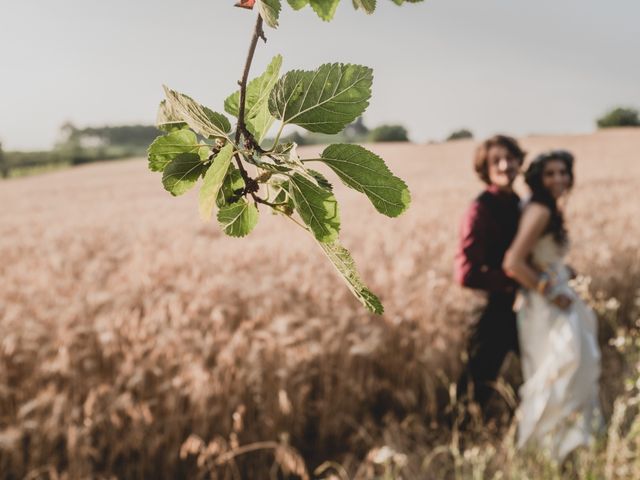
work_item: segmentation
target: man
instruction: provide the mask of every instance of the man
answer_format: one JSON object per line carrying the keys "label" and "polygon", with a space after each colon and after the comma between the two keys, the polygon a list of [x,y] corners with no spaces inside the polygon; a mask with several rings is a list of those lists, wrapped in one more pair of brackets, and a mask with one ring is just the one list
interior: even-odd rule
{"label": "man", "polygon": [[465,404],[473,398],[484,412],[493,391],[493,386],[508,351],[513,351],[517,354],[519,350],[515,316],[513,306],[518,285],[502,271],[503,258],[517,231],[520,214],[519,196],[513,191],[513,184],[520,171],[525,154],[515,139],[500,134],[486,140],[476,148],[474,163],[475,171],[487,187],[472,203],[463,220],[459,247],[456,257],[456,281],[466,287],[487,292],[488,302],[478,321],[473,327],[467,346],[468,362],[458,382],[457,389],[458,399]]}

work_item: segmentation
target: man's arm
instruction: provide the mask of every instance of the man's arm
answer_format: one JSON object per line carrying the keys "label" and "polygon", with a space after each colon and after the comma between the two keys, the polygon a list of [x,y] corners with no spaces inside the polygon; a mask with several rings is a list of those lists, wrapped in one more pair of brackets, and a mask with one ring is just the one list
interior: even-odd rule
{"label": "man's arm", "polygon": [[464,218],[460,234],[460,243],[456,258],[456,281],[465,287],[493,292],[513,292],[517,286],[516,282],[505,274],[501,268],[489,267],[486,260],[489,237],[490,212],[480,202],[474,201]]}

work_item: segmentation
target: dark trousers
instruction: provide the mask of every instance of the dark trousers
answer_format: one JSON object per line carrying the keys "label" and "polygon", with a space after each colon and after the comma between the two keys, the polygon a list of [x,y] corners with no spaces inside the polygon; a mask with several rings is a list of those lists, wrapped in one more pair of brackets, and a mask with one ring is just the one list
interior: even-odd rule
{"label": "dark trousers", "polygon": [[513,310],[514,294],[490,294],[488,302],[478,321],[473,327],[467,346],[468,362],[457,384],[457,395],[459,400],[465,404],[472,399],[479,404],[483,412],[494,390],[492,385],[496,380],[508,351],[512,351],[519,355],[519,348],[516,321],[516,315]]}

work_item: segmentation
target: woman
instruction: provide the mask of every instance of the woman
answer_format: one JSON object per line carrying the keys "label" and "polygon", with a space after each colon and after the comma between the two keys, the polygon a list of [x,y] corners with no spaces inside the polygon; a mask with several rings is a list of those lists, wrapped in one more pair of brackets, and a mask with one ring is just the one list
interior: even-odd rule
{"label": "woman", "polygon": [[568,151],[556,150],[539,155],[531,164],[525,174],[525,180],[532,192],[531,198],[524,208],[516,237],[506,254],[503,265],[504,270],[524,287],[522,292],[523,302],[518,314],[518,335],[520,343],[524,383],[520,390],[521,401],[518,434],[518,447],[533,444],[548,451],[552,458],[560,461],[576,447],[588,444],[600,422],[598,392],[598,381],[600,373],[600,354],[597,342],[597,329],[595,315],[568,285],[572,272],[563,262],[568,246],[567,232],[565,228],[562,205],[574,182],[573,157]]}

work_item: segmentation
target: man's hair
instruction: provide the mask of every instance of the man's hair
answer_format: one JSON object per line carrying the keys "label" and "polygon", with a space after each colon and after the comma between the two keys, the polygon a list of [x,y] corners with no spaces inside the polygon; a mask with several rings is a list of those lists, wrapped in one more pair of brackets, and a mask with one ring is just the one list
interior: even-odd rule
{"label": "man's hair", "polygon": [[488,172],[488,166],[489,150],[495,146],[500,146],[505,147],[519,162],[521,166],[523,164],[526,153],[519,145],[515,139],[511,137],[503,135],[496,135],[487,139],[476,148],[474,160],[474,168],[480,179],[485,183],[489,185],[491,183]]}

